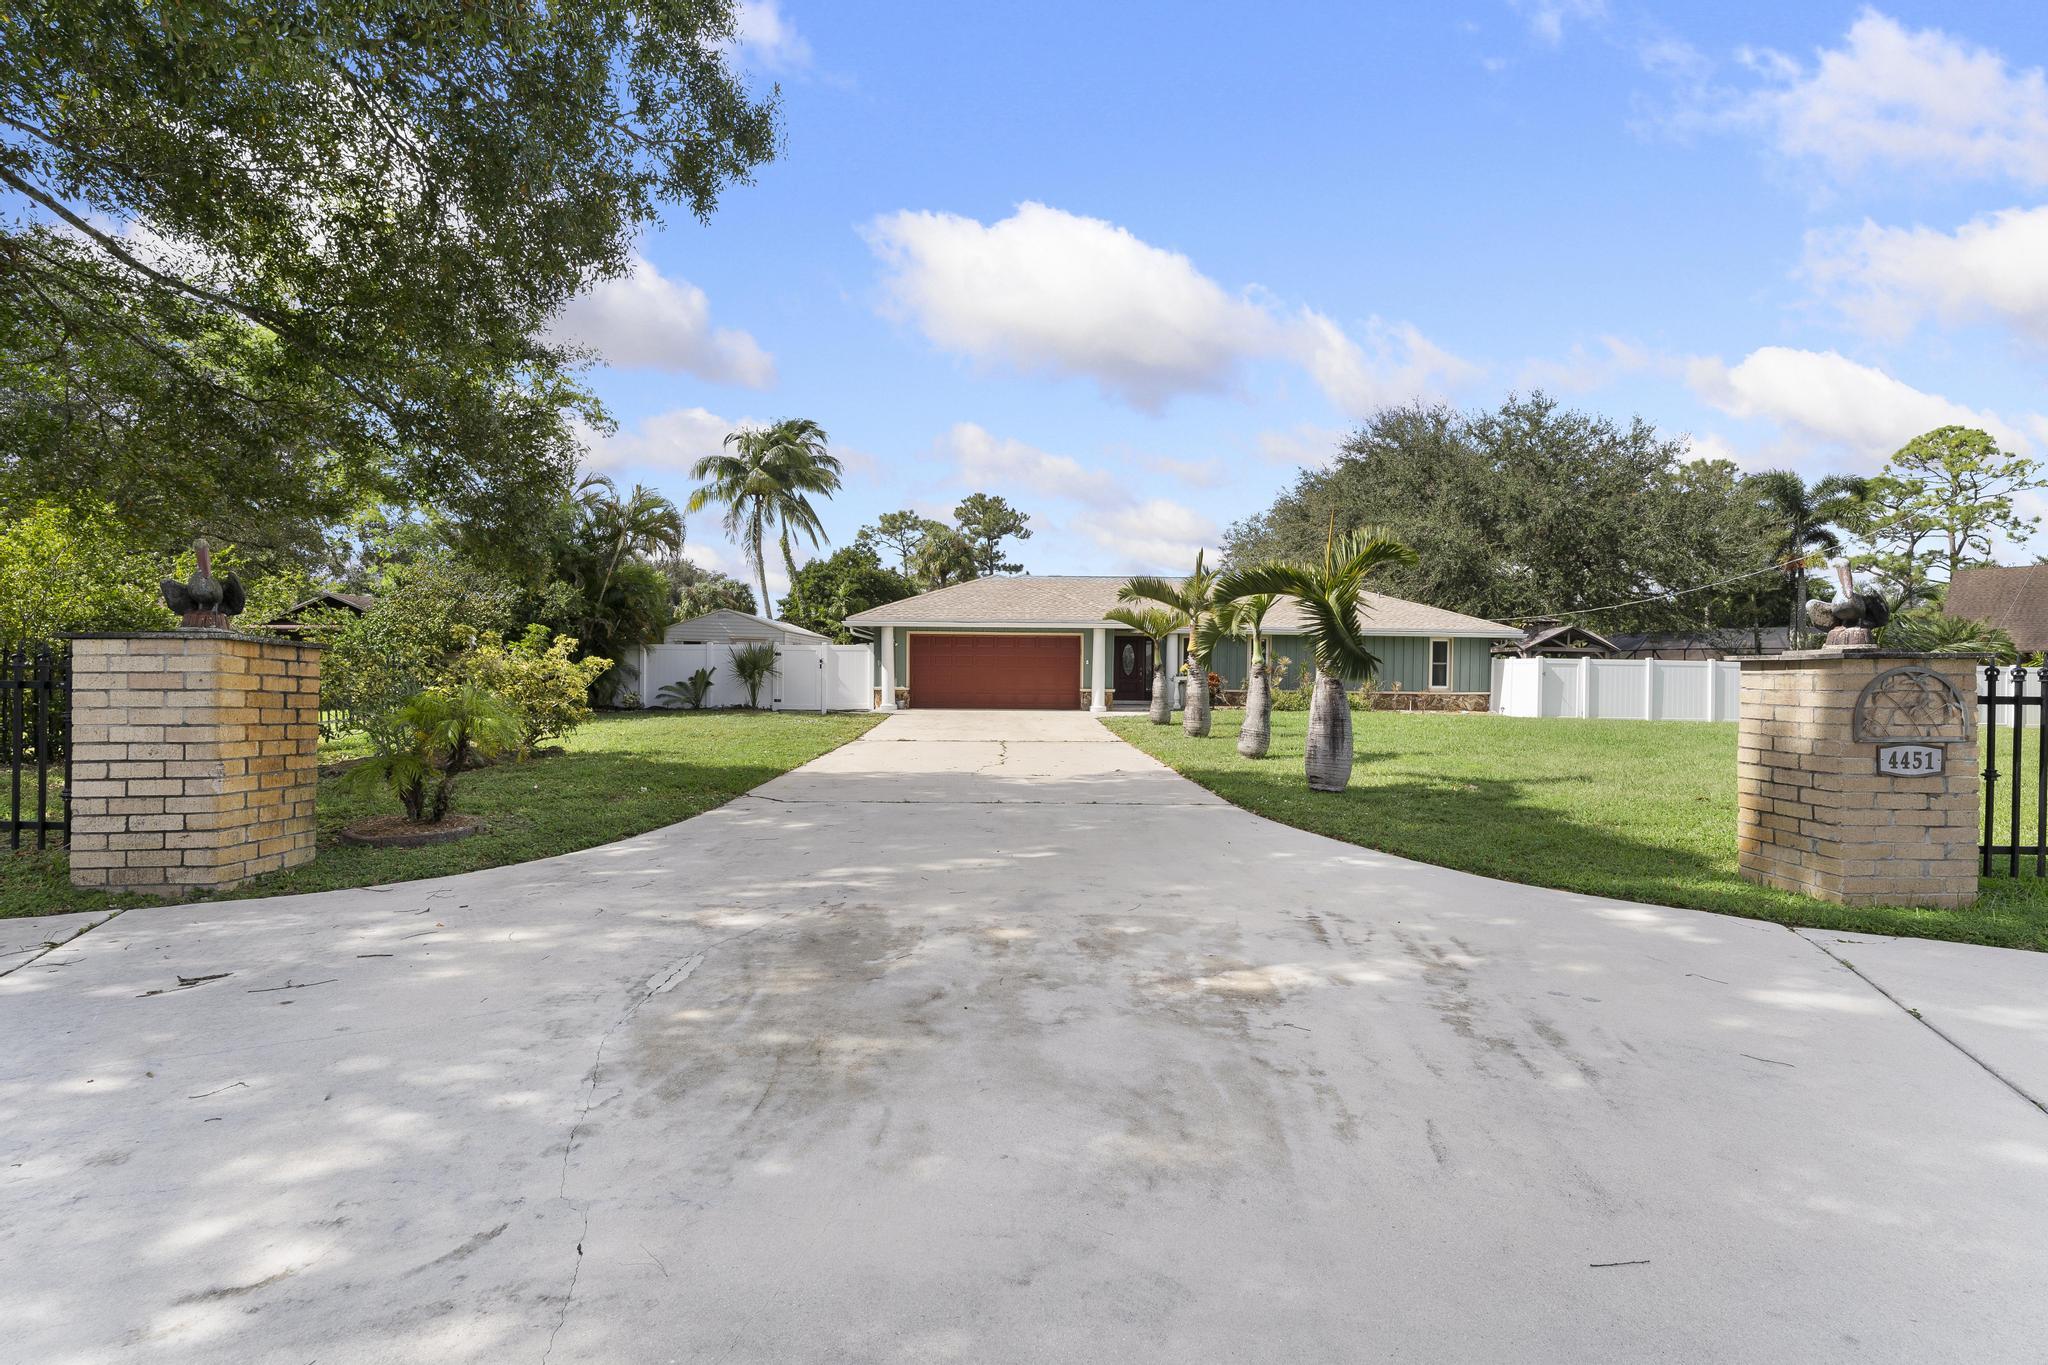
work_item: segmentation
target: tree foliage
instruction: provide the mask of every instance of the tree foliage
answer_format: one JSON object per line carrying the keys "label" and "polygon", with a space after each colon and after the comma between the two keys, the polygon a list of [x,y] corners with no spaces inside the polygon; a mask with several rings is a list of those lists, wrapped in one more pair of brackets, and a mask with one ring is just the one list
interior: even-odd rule
{"label": "tree foliage", "polygon": [[[1664,438],[1639,418],[1625,425],[1567,409],[1540,393],[1507,399],[1497,410],[1462,413],[1447,407],[1417,404],[1381,409],[1346,441],[1330,468],[1304,471],[1270,509],[1232,525],[1224,540],[1227,561],[1236,566],[1268,560],[1320,561],[1329,533],[1376,525],[1417,552],[1416,562],[1388,567],[1379,585],[1386,592],[1493,619],[1557,614],[1683,590],[1770,565],[1763,516],[1731,463],[1689,459],[1685,440]],[[1601,629],[1674,629],[1703,624],[1747,624],[1755,593],[1738,590],[1656,601],[1599,616]]]}
{"label": "tree foliage", "polygon": [[781,618],[844,643],[854,640],[844,624],[847,617],[877,606],[916,595],[917,587],[907,576],[882,564],[872,544],[858,540],[827,557],[812,559],[797,570],[790,594],[783,599]]}
{"label": "tree foliage", "polygon": [[2003,451],[1986,431],[1953,425],[1922,433],[1893,454],[1849,517],[1850,526],[1869,549],[1870,567],[1896,601],[1906,605],[1937,598],[1958,569],[1990,562],[1999,541],[2025,541],[2038,529],[2040,519],[2022,512],[2018,496],[2048,486],[2039,462]]}
{"label": "tree foliage", "polygon": [[1838,555],[1843,548],[1835,527],[1852,515],[1867,487],[1863,479],[1831,474],[1808,484],[1799,474],[1786,470],[1773,470],[1751,477],[1745,484],[1755,494],[1771,536],[1770,556],[1780,568],[1789,598],[1788,625],[1792,641],[1811,630],[1806,612],[1812,593],[1812,557]]}
{"label": "tree foliage", "polygon": [[73,632],[170,629],[178,622],[161,600],[157,584],[169,568],[168,561],[137,546],[109,510],[38,503],[0,524],[0,647],[47,644]]}
{"label": "tree foliage", "polygon": [[756,572],[762,604],[772,603],[765,578],[765,545],[774,532],[791,582],[795,580],[792,533],[806,535],[814,547],[826,538],[813,496],[828,497],[840,487],[842,463],[828,452],[826,431],[809,419],[786,419],[764,428],[749,428],[727,435],[724,451],[698,460],[690,473],[701,483],[687,502],[691,513],[715,504],[723,506],[723,528],[742,548]]}
{"label": "tree foliage", "polygon": [[657,565],[669,584],[675,620],[687,620],[720,609],[753,614],[758,610],[753,590],[749,585],[722,572],[702,567],[686,558],[676,556],[660,560]]}
{"label": "tree foliage", "polygon": [[974,493],[963,499],[954,510],[955,527],[971,546],[976,574],[983,577],[1020,573],[1023,564],[1005,560],[1003,542],[1008,539],[1025,540],[1031,537],[1030,518],[999,496],[985,493]]}
{"label": "tree foliage", "polygon": [[361,617],[339,612],[314,613],[310,635],[327,647],[322,662],[322,707],[347,710],[361,718],[381,713],[423,688],[444,683],[467,644],[477,632],[510,630],[519,593],[512,583],[476,569],[448,550],[391,565],[370,587],[375,601]]}
{"label": "tree foliage", "polygon": [[0,497],[15,506],[97,490],[132,524],[281,549],[373,502],[431,501],[452,510],[473,551],[513,561],[574,467],[568,413],[596,414],[571,378],[578,358],[545,340],[550,319],[579,289],[627,270],[634,236],[670,202],[708,216],[722,191],[775,153],[774,100],[750,97],[725,57],[736,28],[734,0],[608,0],[544,7],[521,0],[155,5],[126,0],[24,0],[0,22],[0,180],[12,207],[0,243]]}

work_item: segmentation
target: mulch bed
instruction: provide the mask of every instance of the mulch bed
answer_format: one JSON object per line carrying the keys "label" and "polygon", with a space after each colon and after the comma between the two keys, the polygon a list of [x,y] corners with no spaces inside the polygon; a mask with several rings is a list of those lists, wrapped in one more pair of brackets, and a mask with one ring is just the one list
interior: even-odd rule
{"label": "mulch bed", "polygon": [[480,821],[474,816],[451,814],[435,825],[416,825],[401,814],[377,816],[354,822],[341,830],[339,837],[342,842],[359,846],[408,848],[448,843],[472,836],[482,828]]}

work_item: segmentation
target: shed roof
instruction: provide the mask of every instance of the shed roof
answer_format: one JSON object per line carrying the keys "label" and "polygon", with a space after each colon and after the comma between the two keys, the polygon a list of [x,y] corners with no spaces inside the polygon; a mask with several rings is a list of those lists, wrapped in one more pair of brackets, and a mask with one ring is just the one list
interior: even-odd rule
{"label": "shed roof", "polygon": [[[873,608],[846,618],[850,628],[871,629],[886,626],[1089,627],[1104,624],[1104,613],[1118,606],[1118,591],[1131,579],[1127,576],[1029,576],[978,578]],[[1516,638],[1521,633],[1513,627],[1383,594],[1364,592],[1362,620],[1369,633],[1384,634]],[[1282,600],[1267,618],[1265,629],[1272,634],[1300,633],[1306,618],[1293,600]]]}
{"label": "shed roof", "polygon": [[1956,570],[1942,608],[1947,615],[1988,623],[2005,629],[2022,653],[2048,652],[2048,564],[2013,567],[1990,567]]}
{"label": "shed roof", "polygon": [[664,639],[672,639],[678,635],[700,635],[717,639],[763,639],[778,635],[823,640],[827,638],[819,633],[783,620],[766,618],[730,609],[719,609],[671,624],[664,633]]}

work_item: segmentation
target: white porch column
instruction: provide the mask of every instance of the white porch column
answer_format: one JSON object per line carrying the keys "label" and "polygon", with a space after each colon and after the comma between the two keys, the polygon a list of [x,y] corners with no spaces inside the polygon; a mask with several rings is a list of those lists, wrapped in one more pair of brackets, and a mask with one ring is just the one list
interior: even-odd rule
{"label": "white porch column", "polygon": [[1177,634],[1168,637],[1166,644],[1167,692],[1169,709],[1176,710],[1181,708],[1181,686],[1179,669],[1184,657],[1181,639]]}
{"label": "white porch column", "polygon": [[1108,631],[1106,627],[1098,627],[1093,630],[1092,690],[1090,711],[1094,714],[1102,714],[1108,712]]}
{"label": "white porch column", "polygon": [[880,630],[881,690],[880,710],[890,711],[897,710],[896,691],[896,674],[894,662],[894,627],[884,625]]}

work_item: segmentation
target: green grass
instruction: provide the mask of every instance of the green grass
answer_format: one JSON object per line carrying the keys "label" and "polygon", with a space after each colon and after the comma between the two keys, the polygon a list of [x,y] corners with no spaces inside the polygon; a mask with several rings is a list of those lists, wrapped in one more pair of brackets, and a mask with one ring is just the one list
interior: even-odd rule
{"label": "green grass", "polygon": [[[602,714],[568,737],[564,755],[465,774],[457,788],[456,809],[483,819],[484,831],[459,843],[416,849],[372,849],[341,845],[335,836],[344,825],[367,816],[397,812],[395,799],[346,791],[333,776],[319,783],[319,855],[307,866],[265,877],[220,897],[239,898],[383,884],[529,861],[602,844],[697,815],[863,734],[880,716],[734,712]],[[0,918],[151,904],[151,898],[113,896],[70,888],[62,853],[7,855],[0,850]],[[359,756],[367,749],[346,740],[321,746],[323,762]]]}
{"label": "green grass", "polygon": [[1251,762],[1234,753],[1241,711],[1218,711],[1209,738],[1190,741],[1178,726],[1154,727],[1142,716],[1108,719],[1115,732],[1227,800],[1280,822],[1366,847],[1502,879],[1640,902],[1696,908],[1793,925],[2048,949],[2048,881],[1987,877],[1979,905],[1966,911],[1845,907],[1751,885],[1736,873],[1735,725],[1382,713],[1355,714],[1357,764],[1347,793],[1310,794],[1301,767],[1306,714],[1275,713],[1271,755]]}

